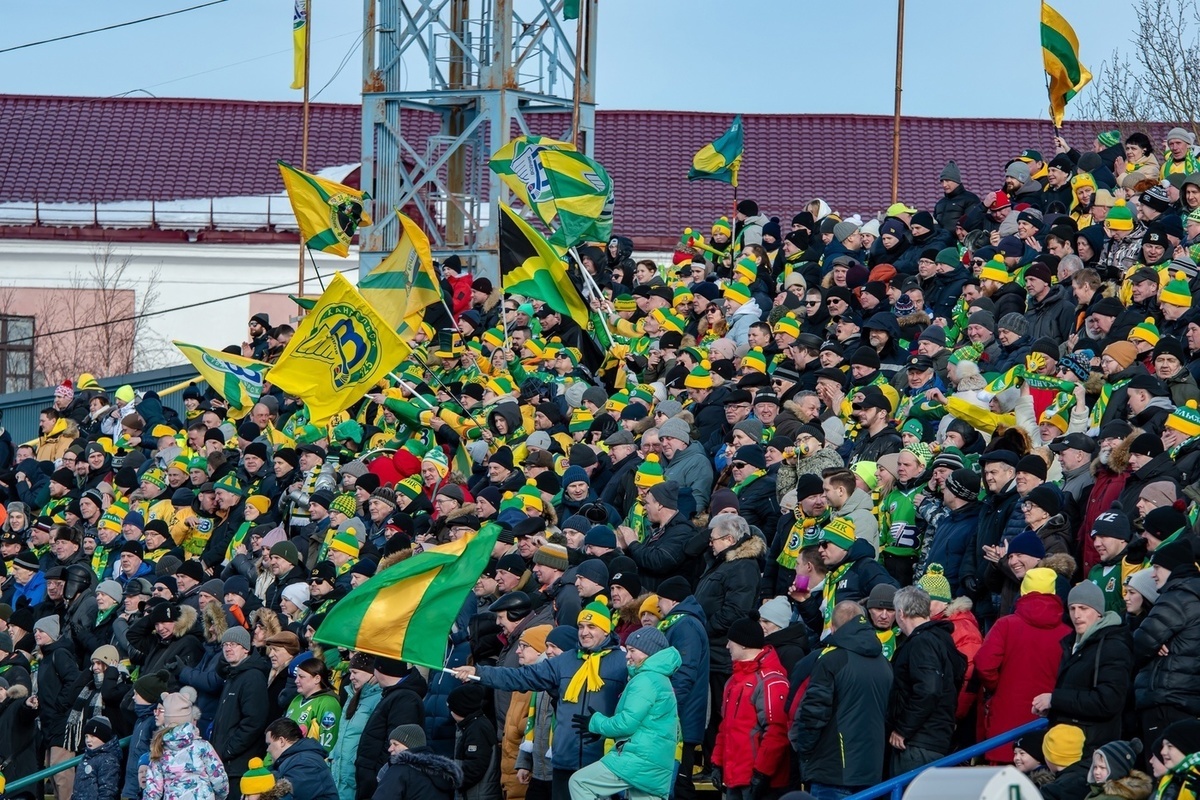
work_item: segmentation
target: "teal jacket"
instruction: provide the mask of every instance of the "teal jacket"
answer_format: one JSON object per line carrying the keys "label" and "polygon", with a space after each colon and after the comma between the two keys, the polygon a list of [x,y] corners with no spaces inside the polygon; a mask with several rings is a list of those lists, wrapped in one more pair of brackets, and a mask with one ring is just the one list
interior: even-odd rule
{"label": "teal jacket", "polygon": [[676,753],[681,740],[676,699],[669,677],[682,665],[681,655],[674,647],[668,647],[648,657],[640,667],[629,667],[630,679],[612,716],[596,713],[590,720],[589,731],[615,741],[614,747],[601,759],[604,766],[640,792],[666,798],[671,792],[677,769]]}
{"label": "teal jacket", "polygon": [[331,769],[340,800],[356,800],[356,786],[355,759],[363,730],[372,712],[381,700],[382,690],[379,684],[373,681],[364,687],[353,717],[348,717],[346,713],[352,699],[348,700],[342,711],[342,716],[336,740],[330,752]]}

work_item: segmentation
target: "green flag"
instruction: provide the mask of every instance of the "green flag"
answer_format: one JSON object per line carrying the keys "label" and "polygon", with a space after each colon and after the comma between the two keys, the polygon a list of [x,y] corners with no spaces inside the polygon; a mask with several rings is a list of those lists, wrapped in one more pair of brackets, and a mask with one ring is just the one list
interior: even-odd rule
{"label": "green flag", "polygon": [[733,121],[727,131],[715,141],[704,146],[694,155],[692,165],[688,175],[688,180],[714,180],[730,184],[734,187],[738,187],[738,174],[743,157],[744,141],[742,118],[739,114]]}

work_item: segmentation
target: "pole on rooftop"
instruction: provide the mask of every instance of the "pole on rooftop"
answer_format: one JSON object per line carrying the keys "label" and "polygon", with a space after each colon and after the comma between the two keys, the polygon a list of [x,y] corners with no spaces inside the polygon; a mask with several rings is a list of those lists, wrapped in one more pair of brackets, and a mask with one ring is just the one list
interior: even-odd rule
{"label": "pole on rooftop", "polygon": [[897,13],[896,73],[895,82],[892,166],[891,197],[892,204],[898,202],[898,187],[900,152],[901,101],[902,91],[902,72],[905,6],[905,0],[898,0]]}
{"label": "pole on rooftop", "polygon": [[[311,0],[305,0],[305,22],[304,33],[305,37],[304,58],[304,79],[302,109],[302,137],[301,170],[308,171],[308,154],[310,103],[310,71],[311,57],[310,53],[311,37],[311,15],[312,5]],[[297,297],[303,297],[304,293],[305,271],[305,258],[306,244],[302,233],[300,239],[297,290]]]}

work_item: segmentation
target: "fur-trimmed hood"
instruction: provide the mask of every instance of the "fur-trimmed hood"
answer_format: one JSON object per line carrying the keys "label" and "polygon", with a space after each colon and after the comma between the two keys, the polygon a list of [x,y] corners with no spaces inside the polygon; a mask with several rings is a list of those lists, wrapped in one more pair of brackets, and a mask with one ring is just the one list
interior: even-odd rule
{"label": "fur-trimmed hood", "polygon": [[401,765],[410,767],[421,772],[436,783],[449,783],[456,789],[462,785],[463,775],[460,766],[453,760],[437,754],[426,748],[403,751],[389,757],[389,764],[395,766]]}
{"label": "fur-trimmed hood", "polygon": [[964,596],[955,598],[948,604],[943,614],[943,618],[948,618],[958,613],[969,612],[973,611],[973,601],[968,597]]}
{"label": "fur-trimmed hood", "polygon": [[222,636],[228,628],[228,622],[225,610],[217,601],[211,601],[202,609],[201,616],[204,633],[204,637],[206,641],[219,643]]}
{"label": "fur-trimmed hood", "polygon": [[928,327],[931,322],[930,317],[923,311],[916,311],[914,313],[896,317],[896,324],[902,329],[915,326],[923,328]]}
{"label": "fur-trimmed hood", "polygon": [[389,567],[399,563],[404,560],[412,556],[412,549],[405,549],[390,554],[380,559],[379,563],[376,570],[376,575]]}
{"label": "fur-trimmed hood", "polygon": [[263,630],[263,638],[269,638],[282,631],[282,627],[278,615],[274,610],[267,608],[261,608],[252,612],[249,619],[251,632],[256,625],[261,623]]}
{"label": "fur-trimmed hood", "polygon": [[727,562],[742,559],[756,559],[766,553],[766,546],[764,541],[757,536],[751,534],[748,539],[730,548],[722,553],[723,560]]}
{"label": "fur-trimmed hood", "polygon": [[[1151,777],[1140,770],[1132,770],[1128,776],[1119,780],[1110,780],[1105,782],[1102,788],[1101,797],[1114,797],[1126,800],[1145,800],[1150,795],[1154,785]],[[1092,784],[1093,790],[1098,785]]]}
{"label": "fur-trimmed hood", "polygon": [[30,695],[29,689],[25,686],[19,683],[13,683],[7,690],[7,698],[10,700],[23,700]]}
{"label": "fur-trimmed hood", "polygon": [[[1134,439],[1141,434],[1140,430],[1136,429],[1112,450],[1107,468],[1116,474],[1123,474],[1129,465],[1130,448]],[[1092,475],[1096,476],[1101,468],[1105,466],[1097,458],[1092,461],[1091,468]]]}
{"label": "fur-trimmed hood", "polygon": [[172,636],[176,639],[180,639],[187,635],[196,627],[199,617],[198,611],[190,606],[186,605],[179,606],[180,614],[179,619],[175,621],[172,630]]}
{"label": "fur-trimmed hood", "polygon": [[283,800],[291,796],[293,792],[293,787],[291,781],[285,778],[277,778],[274,786],[269,790],[258,795],[260,800]]}
{"label": "fur-trimmed hood", "polygon": [[1039,566],[1054,570],[1057,574],[1070,581],[1076,569],[1076,560],[1070,555],[1063,553],[1054,553],[1046,556],[1039,562]]}
{"label": "fur-trimmed hood", "polygon": [[486,314],[496,308],[502,300],[503,295],[499,288],[494,288],[493,290],[480,305],[481,310]]}

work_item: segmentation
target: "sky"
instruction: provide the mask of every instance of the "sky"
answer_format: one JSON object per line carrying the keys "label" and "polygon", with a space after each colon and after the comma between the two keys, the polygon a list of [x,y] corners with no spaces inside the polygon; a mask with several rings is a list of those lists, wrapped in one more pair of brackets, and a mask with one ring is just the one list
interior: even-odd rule
{"label": "sky", "polygon": [[[601,0],[597,24],[597,104],[600,109],[645,109],[753,113],[889,114],[893,113],[896,18],[895,0],[864,0],[851,4],[788,0]],[[287,0],[227,0],[219,5],[124,28],[0,54],[5,93],[83,96],[140,95],[298,101],[302,93],[291,89],[291,5]],[[953,0],[908,0],[905,27],[903,113],[914,116],[1044,118],[1046,101],[1038,35],[1038,1],[1008,0],[992,3]],[[360,102],[362,0],[313,0],[311,85],[315,100],[342,103]],[[0,49],[197,5],[204,0],[123,0],[119,2],[57,0],[53,2],[6,4]],[[1128,53],[1136,15],[1130,3],[1117,0],[1056,0],[1055,7],[1076,28],[1084,63],[1095,71],[1116,47]],[[415,89],[425,70],[424,61],[405,64]],[[718,41],[719,33],[728,32],[728,45]]]}

